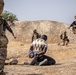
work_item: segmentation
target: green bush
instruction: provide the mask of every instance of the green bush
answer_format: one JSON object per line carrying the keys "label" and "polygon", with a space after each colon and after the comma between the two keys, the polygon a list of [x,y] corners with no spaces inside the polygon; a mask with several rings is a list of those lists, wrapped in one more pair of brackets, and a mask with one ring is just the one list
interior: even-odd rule
{"label": "green bush", "polygon": [[18,21],[18,20],[15,14],[12,13],[8,11],[4,11],[2,14],[2,16],[6,21],[10,21],[12,24],[14,21]]}

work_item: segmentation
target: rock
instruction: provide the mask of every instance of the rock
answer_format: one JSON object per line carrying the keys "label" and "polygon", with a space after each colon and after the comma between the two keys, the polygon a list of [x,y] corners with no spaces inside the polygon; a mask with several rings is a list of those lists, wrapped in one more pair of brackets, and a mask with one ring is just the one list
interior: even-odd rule
{"label": "rock", "polygon": [[17,65],[18,64],[18,60],[16,58],[13,58],[9,59],[9,64],[12,65]]}

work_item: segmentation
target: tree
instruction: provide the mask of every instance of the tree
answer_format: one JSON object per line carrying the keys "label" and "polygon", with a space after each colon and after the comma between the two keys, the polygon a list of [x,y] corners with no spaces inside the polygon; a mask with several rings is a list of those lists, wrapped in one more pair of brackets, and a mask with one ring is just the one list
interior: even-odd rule
{"label": "tree", "polygon": [[15,14],[12,13],[8,11],[4,11],[2,14],[2,16],[6,21],[10,21],[12,24],[14,21],[18,21],[18,20]]}

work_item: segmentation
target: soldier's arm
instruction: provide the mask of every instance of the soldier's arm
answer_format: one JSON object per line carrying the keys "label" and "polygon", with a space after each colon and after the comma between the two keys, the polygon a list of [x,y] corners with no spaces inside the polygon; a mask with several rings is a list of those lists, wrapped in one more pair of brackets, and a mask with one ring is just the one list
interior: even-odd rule
{"label": "soldier's arm", "polygon": [[12,30],[6,21],[4,19],[4,24],[6,25],[6,29],[11,33],[12,33],[13,37],[16,38],[14,35],[14,34]]}
{"label": "soldier's arm", "polygon": [[75,24],[75,20],[70,26],[71,27]]}

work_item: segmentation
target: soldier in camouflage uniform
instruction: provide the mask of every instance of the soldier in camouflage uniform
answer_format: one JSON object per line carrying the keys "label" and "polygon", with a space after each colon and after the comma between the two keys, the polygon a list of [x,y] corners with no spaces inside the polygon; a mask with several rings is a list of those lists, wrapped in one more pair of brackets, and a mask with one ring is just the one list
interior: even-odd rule
{"label": "soldier in camouflage uniform", "polygon": [[[46,35],[42,35],[41,38],[34,40],[31,45],[29,52],[29,58],[33,58],[33,59],[30,64],[29,62],[29,66],[30,65],[37,65],[41,66],[46,65],[51,65],[55,64],[55,60],[54,59],[50,57],[45,55],[45,54],[47,50],[48,45],[47,44],[46,39],[47,41],[47,36]],[[28,63],[24,63],[27,64],[28,64]]]}
{"label": "soldier in camouflage uniform", "polygon": [[[73,22],[70,26],[69,28],[73,27],[72,28],[72,30],[75,35],[76,33],[76,20],[74,22],[73,20]],[[76,19],[76,16],[75,14],[74,18]]]}
{"label": "soldier in camouflage uniform", "polygon": [[41,35],[37,32],[36,28],[33,32],[32,38],[32,42],[37,39],[41,37]]}
{"label": "soldier in camouflage uniform", "polygon": [[58,45],[60,45],[61,42],[62,42],[63,47],[64,45],[68,45],[69,43],[69,39],[67,35],[67,32],[65,30],[64,33],[63,32],[60,36],[61,41]]}
{"label": "soldier in camouflage uniform", "polygon": [[4,19],[2,19],[1,13],[2,13],[4,6],[4,1],[2,0],[0,0],[0,75],[5,75],[3,69],[4,71],[4,67],[7,54],[7,48],[8,40],[5,34],[6,29],[10,31],[14,37],[15,39],[16,37],[15,38],[14,34],[12,30]]}

